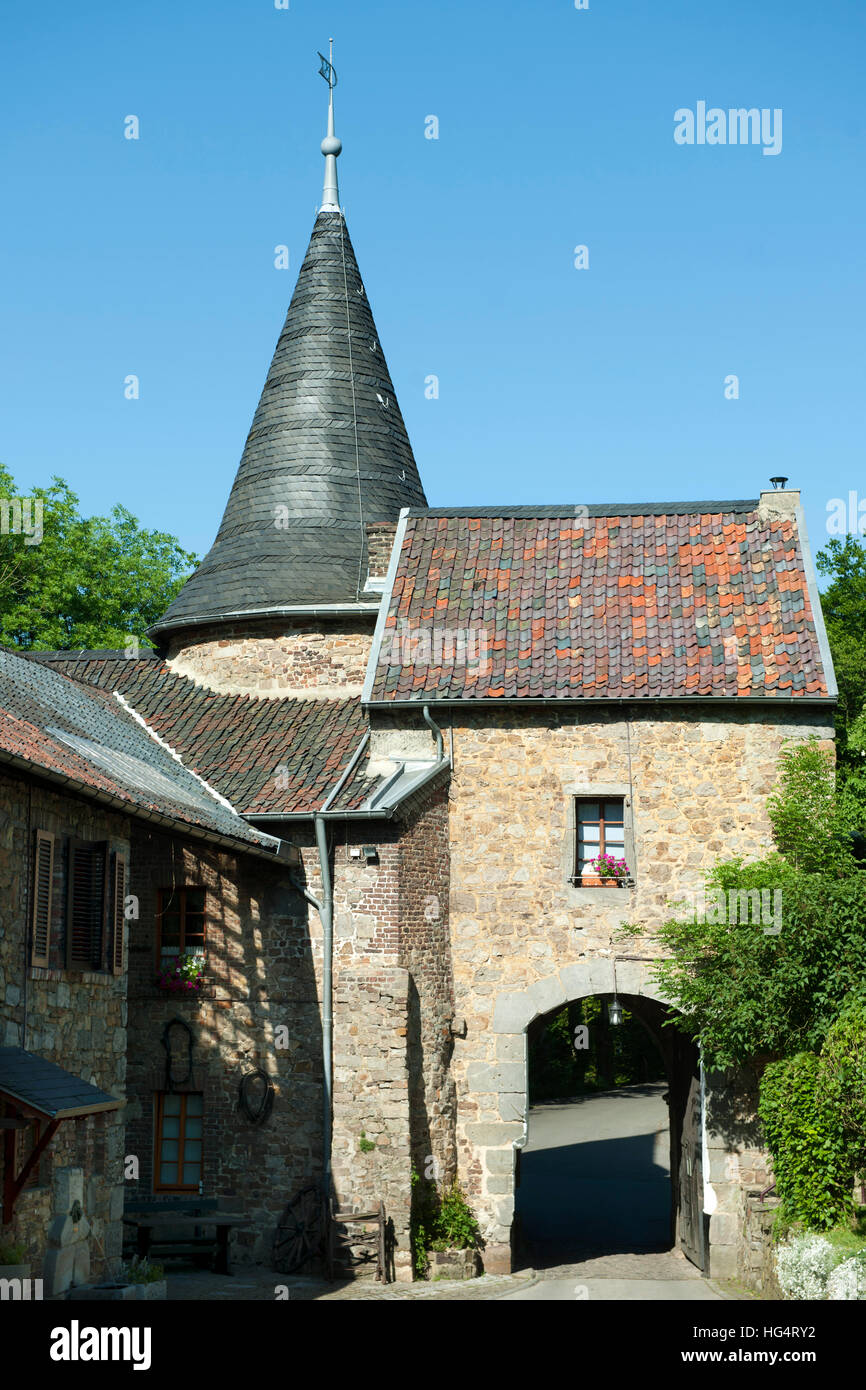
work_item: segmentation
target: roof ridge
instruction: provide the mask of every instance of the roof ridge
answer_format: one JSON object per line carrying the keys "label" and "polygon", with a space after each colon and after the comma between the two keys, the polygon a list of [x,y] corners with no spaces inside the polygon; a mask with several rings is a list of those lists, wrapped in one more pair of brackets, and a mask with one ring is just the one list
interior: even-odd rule
{"label": "roof ridge", "polygon": [[430,507],[408,507],[405,512],[409,518],[508,519],[590,519],[608,516],[693,515],[738,514],[757,511],[761,499],[744,499],[642,503],[556,504],[531,505]]}

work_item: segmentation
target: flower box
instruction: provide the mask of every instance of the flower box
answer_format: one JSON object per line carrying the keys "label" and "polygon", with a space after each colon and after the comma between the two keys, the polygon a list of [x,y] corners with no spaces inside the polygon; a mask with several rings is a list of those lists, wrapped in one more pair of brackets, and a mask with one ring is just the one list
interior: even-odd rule
{"label": "flower box", "polygon": [[187,998],[201,997],[204,986],[204,956],[185,956],[174,964],[161,967],[156,978],[156,985],[161,992]]}

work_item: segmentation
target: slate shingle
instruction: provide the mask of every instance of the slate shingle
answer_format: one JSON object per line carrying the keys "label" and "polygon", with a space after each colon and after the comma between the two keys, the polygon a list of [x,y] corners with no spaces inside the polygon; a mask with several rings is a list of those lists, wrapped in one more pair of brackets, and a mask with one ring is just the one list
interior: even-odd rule
{"label": "slate shingle", "polygon": [[303,605],[356,602],[367,575],[364,523],[396,521],[402,507],[426,504],[423,489],[344,219],[340,213],[319,213],[216,540],[200,566],[152,630],[154,634],[184,622],[219,619],[239,611]]}

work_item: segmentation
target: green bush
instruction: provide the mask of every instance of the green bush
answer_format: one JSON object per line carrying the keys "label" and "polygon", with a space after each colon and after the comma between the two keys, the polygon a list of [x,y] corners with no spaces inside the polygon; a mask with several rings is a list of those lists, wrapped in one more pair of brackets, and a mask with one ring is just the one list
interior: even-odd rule
{"label": "green bush", "polygon": [[816,1054],[805,1052],[768,1065],[761,1080],[759,1110],[773,1162],[776,1189],[782,1203],[781,1212],[784,1221],[801,1223],[809,1231],[829,1230],[851,1214],[853,1173],[849,1148],[832,1106],[827,1101],[822,1085],[822,1061]]}
{"label": "green bush", "polygon": [[438,1187],[433,1181],[421,1178],[413,1164],[411,1171],[412,1202],[411,1223],[411,1237],[414,1270],[418,1277],[425,1277],[429,1268],[428,1252],[452,1249],[475,1249],[480,1245],[480,1230],[456,1179],[450,1185]]}
{"label": "green bush", "polygon": [[0,1265],[16,1265],[24,1262],[25,1248],[24,1244],[6,1244],[0,1243]]}
{"label": "green bush", "polygon": [[821,1066],[819,1080],[821,1100],[832,1113],[843,1140],[852,1174],[866,1172],[866,1008],[858,998],[848,1000],[829,1031],[820,1053]]}

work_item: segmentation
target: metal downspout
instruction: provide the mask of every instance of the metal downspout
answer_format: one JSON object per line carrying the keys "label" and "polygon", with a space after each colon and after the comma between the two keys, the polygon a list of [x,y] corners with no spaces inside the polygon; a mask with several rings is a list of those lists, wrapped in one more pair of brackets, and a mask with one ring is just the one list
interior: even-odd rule
{"label": "metal downspout", "polygon": [[333,985],[333,893],[327,839],[327,828],[322,813],[327,811],[352,774],[371,737],[368,728],[345,770],[318,812],[314,815],[316,840],[322,883],[322,900],[317,900],[301,883],[294,884],[319,913],[323,931],[322,1009],[323,1082],[323,1173],[326,1198],[330,1200],[333,1079],[332,1075]]}
{"label": "metal downspout", "polygon": [[424,705],[423,710],[423,716],[425,721],[434,733],[436,738],[436,748],[437,762],[440,763],[444,760],[444,750],[443,735],[441,729],[435,723],[430,714],[429,705]]}

